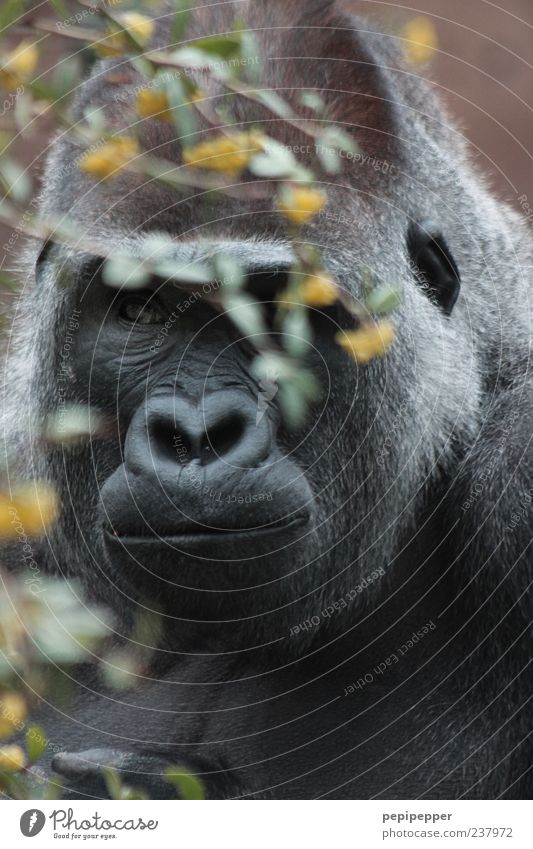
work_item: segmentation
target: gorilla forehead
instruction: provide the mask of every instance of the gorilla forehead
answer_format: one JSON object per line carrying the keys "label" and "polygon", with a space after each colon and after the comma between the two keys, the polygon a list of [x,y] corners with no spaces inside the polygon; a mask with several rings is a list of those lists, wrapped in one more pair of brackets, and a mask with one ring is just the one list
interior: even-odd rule
{"label": "gorilla forehead", "polygon": [[[305,12],[300,2],[246,0],[242,2],[193,7],[189,31],[192,38],[231,31],[236,19],[249,23],[254,33],[262,72],[261,87],[279,92],[291,105],[295,114],[304,121],[317,116],[299,103],[302,90],[319,90],[326,103],[324,118],[328,124],[351,130],[369,160],[377,157],[396,167],[396,181],[402,182],[402,172],[410,161],[405,155],[405,146],[419,141],[411,121],[405,121],[395,102],[395,74],[402,73],[391,42],[372,33],[367,22],[361,23],[329,8],[330,4],[305,4]],[[46,181],[45,205],[81,220],[86,225],[95,221],[113,223],[124,207],[132,227],[176,227],[176,218],[190,228],[205,226],[206,211],[196,203],[196,193],[181,193],[129,175],[99,185],[70,166],[83,152],[71,134],[64,134],[56,143]],[[172,125],[158,120],[137,121],[133,102],[140,88],[152,84],[123,59],[97,63],[90,79],[81,87],[74,116],[83,123],[85,113],[103,108],[110,127],[117,132],[136,130],[142,149],[180,167],[182,149]],[[280,142],[297,148],[303,163],[314,158],[314,142],[308,134],[275,118],[267,107],[237,95],[232,98],[232,132],[256,126]],[[226,103],[220,84],[199,71],[186,71],[205,91],[195,133],[181,142],[191,145],[208,137],[210,131],[226,128],[221,118],[219,128],[203,118],[202,107],[216,116],[215,109]],[[229,185],[228,192],[239,195],[237,205],[226,201],[218,206],[219,216],[240,214],[240,226],[246,228],[246,214],[270,211],[273,186],[261,185],[262,198],[251,202],[252,185],[243,192]],[[368,166],[350,168],[339,183],[360,186],[373,195],[390,194],[391,186],[387,176]],[[155,47],[168,46],[168,23],[163,16]],[[65,180],[65,162],[71,163]]]}

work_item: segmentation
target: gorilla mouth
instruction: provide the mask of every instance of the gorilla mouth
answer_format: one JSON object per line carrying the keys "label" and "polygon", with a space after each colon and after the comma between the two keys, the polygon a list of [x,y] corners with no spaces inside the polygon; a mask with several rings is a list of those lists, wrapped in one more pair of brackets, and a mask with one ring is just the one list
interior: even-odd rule
{"label": "gorilla mouth", "polygon": [[229,528],[215,528],[196,523],[180,528],[165,529],[151,528],[146,525],[142,527],[125,530],[115,528],[104,522],[104,533],[107,539],[114,543],[130,544],[151,545],[163,542],[182,546],[189,544],[188,548],[196,543],[211,542],[237,542],[240,538],[249,540],[255,537],[263,537],[275,534],[286,533],[291,533],[306,526],[309,521],[309,515],[305,512],[291,517],[274,520],[262,526],[241,526]]}

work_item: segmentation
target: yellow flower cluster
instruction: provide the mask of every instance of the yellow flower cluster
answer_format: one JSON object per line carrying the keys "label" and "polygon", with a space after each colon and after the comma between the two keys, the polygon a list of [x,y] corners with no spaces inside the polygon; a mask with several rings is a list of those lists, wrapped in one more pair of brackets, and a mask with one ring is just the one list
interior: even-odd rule
{"label": "yellow flower cluster", "polygon": [[22,747],[15,745],[10,745],[0,748],[0,771],[9,772],[18,772],[25,768],[26,762],[26,757]]}
{"label": "yellow flower cluster", "polygon": [[421,64],[427,62],[431,57],[438,45],[438,37],[436,29],[433,23],[429,18],[422,16],[418,16],[409,21],[404,27],[402,31],[402,35],[406,40],[404,44],[404,52],[408,61],[413,64]]}
{"label": "yellow flower cluster", "polygon": [[21,525],[24,533],[30,536],[38,536],[43,534],[50,525],[57,519],[59,512],[59,500],[54,489],[46,483],[36,483],[17,487],[14,491],[11,498],[5,493],[0,493],[0,538],[13,538],[19,535]]}
{"label": "yellow flower cluster", "polygon": [[334,280],[323,272],[318,272],[308,276],[300,283],[294,289],[288,290],[279,296],[279,302],[284,308],[289,309],[298,303],[313,307],[321,308],[334,304],[338,296],[338,291],[337,286]]}
{"label": "yellow flower cluster", "polygon": [[320,212],[326,202],[326,196],[323,192],[316,189],[304,187],[293,187],[284,189],[278,200],[277,204],[281,213],[291,222],[300,226],[306,224]]}
{"label": "yellow flower cluster", "polygon": [[94,44],[93,48],[98,55],[105,57],[120,55],[128,49],[128,44],[125,35],[127,32],[138,41],[141,45],[145,45],[149,41],[153,34],[154,30],[154,24],[153,20],[145,15],[131,11],[116,16],[116,21],[123,26],[125,31],[111,34],[100,42]]}
{"label": "yellow flower cluster", "polygon": [[359,364],[364,364],[377,357],[383,356],[393,342],[395,336],[394,325],[389,321],[382,321],[372,325],[366,325],[353,331],[340,331],[335,338],[337,343]]}
{"label": "yellow flower cluster", "polygon": [[0,694],[0,739],[4,740],[9,738],[20,728],[20,724],[23,723],[27,715],[27,707],[24,698],[18,693],[14,691],[6,691]]}
{"label": "yellow flower cluster", "polygon": [[298,288],[298,294],[304,304],[309,306],[318,308],[332,305],[336,302],[338,295],[338,290],[336,284],[330,277],[323,273],[319,273],[315,275],[307,277]]}
{"label": "yellow flower cluster", "polygon": [[172,117],[166,92],[162,89],[155,89],[143,88],[137,95],[135,105],[138,116],[142,118],[156,118],[164,121],[171,122]]}
{"label": "yellow flower cluster", "polygon": [[224,173],[232,176],[236,176],[246,169],[252,157],[262,150],[262,136],[257,133],[251,132],[249,133],[236,133],[225,135],[221,135],[210,141],[203,142],[191,147],[185,148],[183,154],[184,163],[189,166]]}
{"label": "yellow flower cluster", "polygon": [[16,88],[25,80],[29,78],[35,70],[38,60],[38,51],[36,45],[30,42],[23,42],[14,50],[8,54],[0,71],[0,84],[5,88],[9,90]]}
{"label": "yellow flower cluster", "polygon": [[[144,118],[154,118],[168,122],[172,122],[172,113],[167,94],[163,88],[143,88],[138,92],[135,103],[136,111],[139,117]],[[199,89],[195,89],[188,98],[188,102],[193,103],[204,97],[204,92]]]}
{"label": "yellow flower cluster", "polygon": [[79,168],[86,173],[101,179],[106,179],[117,174],[121,170],[125,168],[140,153],[137,139],[125,136],[121,136],[110,140],[96,151],[87,153],[80,159]]}

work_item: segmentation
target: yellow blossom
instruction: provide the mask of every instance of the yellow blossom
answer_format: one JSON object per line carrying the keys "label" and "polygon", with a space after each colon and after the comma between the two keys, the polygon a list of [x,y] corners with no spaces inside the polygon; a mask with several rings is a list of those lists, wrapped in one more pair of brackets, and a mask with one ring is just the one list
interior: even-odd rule
{"label": "yellow blossom", "polygon": [[23,42],[16,48],[12,52],[8,54],[0,71],[0,82],[5,88],[12,89],[17,87],[23,80],[27,80],[32,74],[38,62],[38,51],[36,45],[30,42]]}
{"label": "yellow blossom", "polygon": [[437,31],[432,21],[428,17],[418,16],[409,21],[403,28],[402,35],[406,40],[404,43],[404,50],[407,60],[413,64],[419,64],[424,63],[430,59],[434,51],[438,46],[438,38]]}
{"label": "yellow blossom", "polygon": [[342,348],[360,364],[364,364],[374,358],[383,356],[393,341],[395,334],[394,327],[390,321],[383,321],[372,325],[366,325],[354,331],[343,331],[336,334],[336,341]]}
{"label": "yellow blossom", "polygon": [[245,170],[253,156],[261,149],[261,137],[254,133],[237,133],[230,135],[222,135],[210,141],[203,142],[191,147],[184,149],[183,156],[184,161],[187,165],[228,174],[234,176]]}
{"label": "yellow blossom", "polygon": [[0,694],[0,739],[7,739],[18,730],[25,719],[27,714],[27,709],[25,700],[20,694],[14,691],[6,691]]}
{"label": "yellow blossom", "polygon": [[49,527],[55,522],[59,514],[59,501],[56,491],[48,484],[44,482],[38,482],[34,484],[19,485],[13,492],[12,504],[16,512],[16,518],[22,526],[25,533],[31,536],[43,535]]}
{"label": "yellow blossom", "polygon": [[13,772],[18,772],[25,768],[26,762],[26,757],[22,747],[15,745],[0,747],[0,771]]}
{"label": "yellow blossom", "polygon": [[154,31],[154,22],[150,17],[133,11],[128,11],[116,17],[123,25],[126,30],[142,44],[146,43],[152,36]]}
{"label": "yellow blossom", "polygon": [[326,197],[324,193],[316,189],[301,187],[293,187],[284,191],[278,200],[278,207],[282,214],[290,221],[298,225],[303,225],[317,215],[326,203]]}
{"label": "yellow blossom", "polygon": [[314,307],[323,307],[332,305],[336,302],[338,295],[338,290],[334,281],[327,275],[323,273],[307,277],[298,288],[298,294],[304,304]]}
{"label": "yellow blossom", "polygon": [[142,118],[158,118],[159,120],[170,121],[172,120],[169,103],[166,92],[161,89],[154,89],[144,88],[138,92],[135,103],[137,115]]}
{"label": "yellow blossom", "polygon": [[6,492],[0,492],[0,539],[18,538],[22,532],[31,536],[42,535],[46,530],[57,518],[59,511],[59,500],[55,491],[51,486],[45,483],[39,482],[32,484],[19,485],[14,491],[11,498]]}
{"label": "yellow blossom", "polygon": [[[138,93],[135,101],[136,111],[139,117],[144,118],[154,118],[168,122],[172,122],[172,112],[167,93],[163,88],[143,88]],[[205,92],[198,88],[193,88],[185,102],[193,103],[205,98]]]}
{"label": "yellow blossom", "polygon": [[14,519],[15,515],[13,511],[14,504],[6,493],[0,493],[0,538],[4,539],[17,536],[14,527]]}
{"label": "yellow blossom", "polygon": [[139,44],[143,45],[150,40],[154,31],[154,22],[150,17],[136,12],[130,11],[116,16],[117,22],[123,26],[125,32],[114,32],[100,42],[94,44],[93,47],[98,54],[105,57],[119,55],[128,49],[127,39],[125,33],[129,33]]}
{"label": "yellow blossom", "polygon": [[[207,96],[205,91],[199,87],[195,87],[189,94],[187,101],[191,103],[195,103],[204,100]],[[250,133],[250,137],[254,136]]]}
{"label": "yellow blossom", "polygon": [[113,138],[96,151],[87,153],[80,159],[79,168],[86,173],[104,179],[109,178],[127,166],[139,153],[138,143],[134,138],[124,136]]}

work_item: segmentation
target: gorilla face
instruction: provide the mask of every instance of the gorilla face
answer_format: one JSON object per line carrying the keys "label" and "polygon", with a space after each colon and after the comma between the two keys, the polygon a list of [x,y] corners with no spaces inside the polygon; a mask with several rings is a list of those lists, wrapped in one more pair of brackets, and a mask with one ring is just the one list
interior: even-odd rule
{"label": "gorilla face", "polygon": [[[78,271],[81,283],[78,300],[80,322],[72,358],[76,401],[94,406],[114,417],[119,437],[96,446],[93,460],[100,491],[94,538],[101,542],[109,576],[152,599],[160,599],[172,613],[201,613],[204,618],[237,611],[258,612],[294,599],[299,591],[299,575],[312,563],[323,569],[328,559],[329,540],[319,549],[316,530],[329,511],[342,508],[342,497],[332,506],[327,480],[343,474],[342,464],[333,464],[338,428],[330,411],[332,395],[336,398],[336,415],[348,416],[356,386],[347,379],[341,395],[331,384],[346,363],[345,356],[333,342],[333,335],[350,320],[341,307],[311,311],[315,337],[308,362],[322,387],[322,398],[310,411],[305,426],[296,431],[285,428],[276,401],[278,389],[274,374],[271,381],[257,381],[251,372],[253,337],[243,337],[225,316],[208,303],[209,284],[192,294],[157,280],[144,290],[113,289],[103,283],[97,259]],[[246,246],[240,246],[238,259],[248,265],[247,289],[259,302],[268,325],[274,300],[287,286],[289,264],[272,267],[246,258]],[[280,344],[279,334],[271,326],[272,344]],[[350,529],[339,524],[336,532],[342,537]]]}
{"label": "gorilla face", "polygon": [[[216,310],[208,298],[221,282],[216,280],[190,292],[155,278],[143,289],[113,288],[102,281],[102,259],[89,257],[77,264],[67,260],[62,272],[77,282],[75,299],[79,317],[72,355],[71,400],[105,412],[115,436],[91,444],[89,462],[94,479],[95,510],[87,511],[85,491],[67,493],[76,518],[84,515],[84,543],[101,572],[104,598],[109,586],[163,609],[167,616],[219,621],[250,619],[296,617],[293,605],[304,605],[317,589],[327,598],[387,561],[398,537],[390,506],[405,519],[416,502],[417,478],[400,470],[417,453],[416,474],[424,475],[424,446],[433,438],[425,422],[421,434],[409,409],[419,401],[408,381],[409,345],[418,328],[404,320],[395,349],[383,360],[360,369],[334,342],[335,333],[354,326],[354,319],[340,306],[309,310],[314,335],[306,362],[321,388],[320,398],[309,408],[304,425],[295,431],[284,424],[278,406],[276,376],[260,382],[252,373],[253,337],[240,334],[228,315]],[[195,252],[232,255],[246,272],[246,290],[260,306],[274,346],[284,343],[272,322],[275,299],[287,288],[291,249],[263,234],[259,250],[253,239],[228,242],[213,239],[208,246],[175,241],[176,257],[185,264]],[[429,283],[433,295],[448,267],[435,253]],[[410,290],[434,317],[443,313],[411,280]],[[404,380],[390,380],[396,349],[404,364]],[[357,265],[344,274],[351,292],[358,292],[359,270]],[[393,414],[392,431],[404,454],[391,441],[387,430]],[[438,318],[444,345],[448,320]],[[413,354],[412,366],[423,369],[423,359]],[[349,266],[339,249],[335,256]],[[419,251],[427,249],[419,234]]]}

